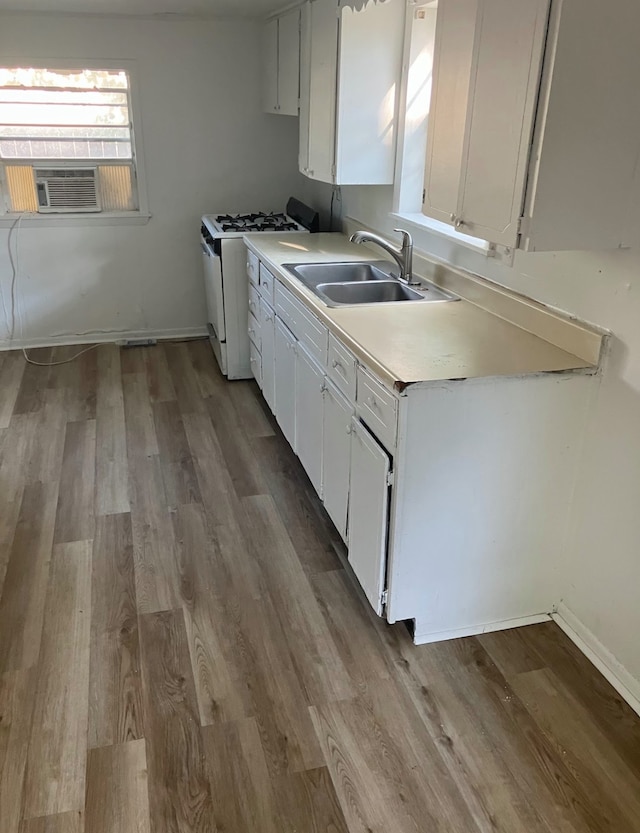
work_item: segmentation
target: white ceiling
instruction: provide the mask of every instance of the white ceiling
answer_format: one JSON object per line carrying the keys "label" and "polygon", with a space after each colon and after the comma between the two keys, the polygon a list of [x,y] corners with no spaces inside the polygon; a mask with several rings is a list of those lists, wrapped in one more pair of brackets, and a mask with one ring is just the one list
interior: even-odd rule
{"label": "white ceiling", "polygon": [[88,13],[142,16],[153,15],[193,15],[211,17],[263,17],[287,4],[287,0],[0,0],[0,11],[71,13]]}

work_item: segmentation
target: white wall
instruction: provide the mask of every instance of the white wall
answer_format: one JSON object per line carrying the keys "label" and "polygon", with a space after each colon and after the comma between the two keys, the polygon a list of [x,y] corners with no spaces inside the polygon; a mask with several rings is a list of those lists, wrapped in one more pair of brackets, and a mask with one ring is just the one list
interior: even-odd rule
{"label": "white wall", "polygon": [[[415,236],[416,247],[477,273],[517,291],[612,330],[613,337],[581,461],[567,546],[556,554],[561,561],[556,598],[563,603],[634,679],[629,683],[640,700],[640,246],[631,250],[603,252],[517,253],[513,268],[506,267],[460,246],[425,232]],[[392,205],[392,187],[351,187],[342,189],[343,214],[388,234],[398,223],[389,217]],[[331,191],[330,187],[308,182],[304,197],[327,213]]]}
{"label": "white wall", "polygon": [[[288,196],[297,192],[297,118],[269,116],[260,112],[261,66],[259,23],[237,21],[173,21],[115,18],[0,14],[0,53],[2,61],[54,58],[76,60],[136,60],[149,201],[152,218],[147,226],[78,226],[70,228],[29,228],[25,220],[19,231],[20,275],[18,281],[19,304],[24,316],[24,342],[45,344],[69,334],[108,331],[174,333],[205,327],[204,296],[198,234],[200,214],[220,210],[282,210]],[[10,275],[6,227],[0,230],[0,285],[7,300]],[[7,331],[0,306],[0,347],[6,346]]]}

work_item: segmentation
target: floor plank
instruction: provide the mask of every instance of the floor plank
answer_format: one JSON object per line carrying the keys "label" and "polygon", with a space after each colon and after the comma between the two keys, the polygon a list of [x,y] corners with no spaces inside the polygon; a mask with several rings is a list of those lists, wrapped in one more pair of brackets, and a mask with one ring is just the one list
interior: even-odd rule
{"label": "floor plank", "polygon": [[86,807],[86,833],[150,833],[150,819],[147,783],[146,752],[144,739],[91,750],[88,757]]}
{"label": "floor plank", "polygon": [[174,508],[181,504],[196,503],[202,501],[198,482],[178,403],[171,401],[156,403],[152,406],[166,497],[169,507]]}
{"label": "floor plank", "polygon": [[94,532],[94,492],[96,457],[96,424],[94,419],[84,421],[67,423],[59,493],[55,532],[55,543],[61,543],[92,539]]}
{"label": "floor plank", "polygon": [[141,649],[147,735],[147,755],[149,779],[149,801],[152,830],[164,833],[211,833],[215,830],[209,776],[204,753],[204,744],[198,717],[198,708],[182,610],[147,614],[140,617]]}
{"label": "floor plank", "polygon": [[92,600],[88,743],[90,747],[108,746],[142,738],[144,725],[140,671],[140,659],[131,521],[129,514],[104,516],[97,519],[92,562]]}
{"label": "floor plank", "polygon": [[124,403],[120,356],[120,351],[116,346],[106,345],[98,349],[97,354],[98,381],[97,387],[96,440],[96,472],[95,515],[124,513],[130,510],[128,487],[128,465]]}
{"label": "floor plank", "polygon": [[163,480],[161,462],[158,456],[136,457],[130,461],[130,486],[136,589],[138,612],[143,613],[155,612],[179,607],[182,600],[175,537]]}
{"label": "floor plank", "polygon": [[51,564],[51,573],[45,609],[43,638],[38,670],[35,702],[25,781],[24,818],[30,818],[84,810],[88,715],[91,584],[91,541],[80,541],[56,546]]}
{"label": "floor plank", "polygon": [[0,675],[0,829],[5,833],[18,833],[22,811],[22,795],[29,742],[34,699],[35,670],[31,668],[26,670],[8,672]]}
{"label": "floor plank", "polygon": [[0,387],[2,394],[0,401],[0,430],[7,428],[14,411],[17,398],[20,390],[26,363],[21,353],[16,351],[4,353],[2,364],[0,368]]}
{"label": "floor plank", "polygon": [[[51,372],[49,367],[25,363],[17,396],[14,404],[13,415],[25,414],[31,412],[40,410]],[[53,351],[51,347],[30,349],[29,356],[33,361],[45,363],[50,362]]]}
{"label": "floor plank", "polygon": [[49,568],[58,496],[58,484],[38,484],[24,488],[18,521],[7,566],[0,605],[0,672],[30,668],[37,662],[39,656],[45,604],[49,575]]}
{"label": "floor plank", "polygon": [[419,830],[445,830],[451,833],[472,833],[479,830],[457,787],[450,779],[435,745],[421,724],[415,712],[407,703],[408,695],[394,680],[381,682],[365,696],[312,708],[314,723],[349,830],[353,833],[382,833],[391,829],[400,833]]}
{"label": "floor plank", "polygon": [[73,811],[71,812],[23,820],[19,829],[19,833],[84,833],[85,829],[84,822],[84,815],[82,811]]}

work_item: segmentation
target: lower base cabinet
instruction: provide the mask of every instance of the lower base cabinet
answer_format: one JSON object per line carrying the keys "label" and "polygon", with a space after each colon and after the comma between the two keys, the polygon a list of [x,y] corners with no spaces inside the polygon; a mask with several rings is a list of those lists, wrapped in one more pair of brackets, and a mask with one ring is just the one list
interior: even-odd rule
{"label": "lower base cabinet", "polygon": [[350,456],[353,407],[331,382],[327,380],[325,384],[323,408],[323,443],[322,447],[323,495],[325,508],[345,543],[348,542],[347,520],[348,514],[350,467]]}
{"label": "lower base cabinet", "polygon": [[323,371],[305,350],[299,342],[295,349],[295,422],[296,452],[311,482],[319,496],[322,497],[323,399],[325,375]]}
{"label": "lower base cabinet", "polygon": [[277,317],[275,331],[275,415],[278,423],[285,437],[293,449],[297,451],[295,431],[295,406],[296,402],[295,389],[296,363],[296,339],[284,324]]}
{"label": "lower base cabinet", "polygon": [[275,313],[267,303],[262,299],[260,303],[261,349],[262,391],[264,398],[273,413],[275,410]]}
{"label": "lower base cabinet", "polygon": [[351,423],[350,485],[349,498],[349,542],[348,559],[371,605],[378,615],[382,615],[384,605],[383,594],[385,586],[385,576],[391,463],[389,456],[360,421],[353,416]]}

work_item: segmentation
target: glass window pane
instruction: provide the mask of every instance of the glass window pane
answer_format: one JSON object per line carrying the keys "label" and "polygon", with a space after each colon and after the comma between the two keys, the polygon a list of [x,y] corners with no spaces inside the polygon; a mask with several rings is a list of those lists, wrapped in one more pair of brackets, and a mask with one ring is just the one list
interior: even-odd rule
{"label": "glass window pane", "polygon": [[65,70],[22,67],[24,68],[0,68],[0,86],[45,87],[81,89],[127,89],[129,84],[125,71],[94,70]]}
{"label": "glass window pane", "polygon": [[85,105],[80,107],[71,105],[29,104],[0,103],[0,124],[9,125],[97,125],[102,124],[125,125],[129,124],[128,108],[115,106]]}

